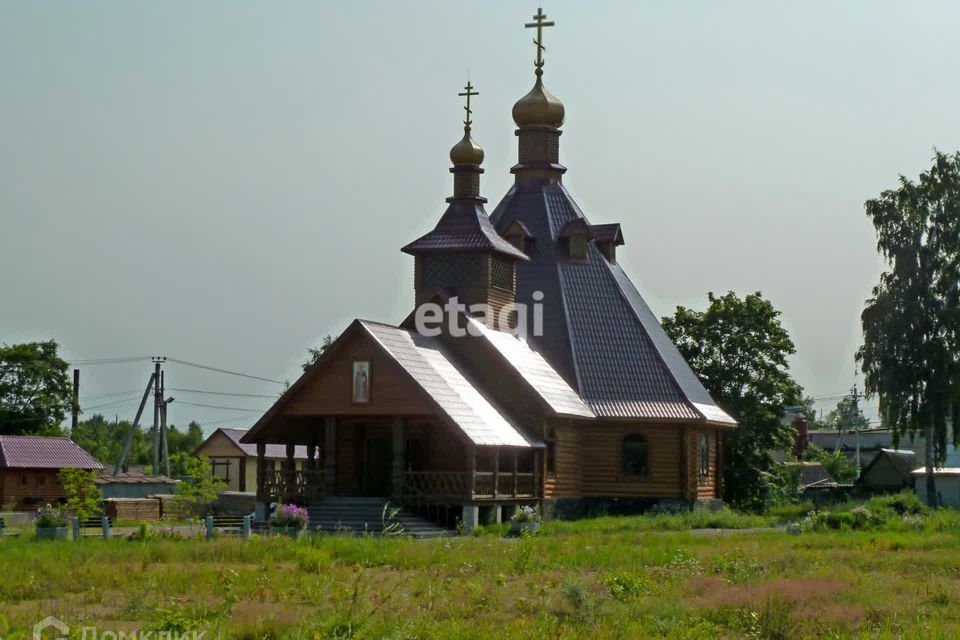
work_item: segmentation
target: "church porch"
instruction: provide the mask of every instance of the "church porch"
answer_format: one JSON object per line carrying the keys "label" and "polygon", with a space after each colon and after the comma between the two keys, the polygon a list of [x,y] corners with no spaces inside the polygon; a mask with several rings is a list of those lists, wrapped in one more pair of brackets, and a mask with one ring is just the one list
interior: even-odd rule
{"label": "church porch", "polygon": [[[421,416],[300,416],[283,430],[285,442],[277,443],[286,445],[287,458],[278,468],[265,460],[266,443],[258,443],[258,503],[285,502],[314,506],[329,497],[377,497],[418,510],[455,509],[468,504],[528,503],[542,497],[540,450],[532,447],[504,447],[476,445],[439,420]],[[306,445],[308,458],[300,470],[296,468],[293,453],[296,445]]]}

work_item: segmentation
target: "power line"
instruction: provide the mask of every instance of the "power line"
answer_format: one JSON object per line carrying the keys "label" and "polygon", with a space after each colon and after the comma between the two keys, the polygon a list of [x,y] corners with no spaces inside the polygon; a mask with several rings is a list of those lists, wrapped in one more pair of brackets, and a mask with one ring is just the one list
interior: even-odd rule
{"label": "power line", "polygon": [[86,359],[79,359],[68,361],[68,364],[75,365],[86,365],[86,366],[102,364],[110,364],[127,362],[144,361],[150,360],[151,356],[132,356],[128,357],[116,357],[108,358]]}
{"label": "power line", "polygon": [[170,388],[171,391],[190,393],[204,394],[225,396],[276,399],[276,395],[257,394],[229,392],[222,392],[196,389],[174,388]]}
{"label": "power line", "polygon": [[138,390],[128,390],[130,391],[114,392],[106,393],[94,395],[80,397],[79,400],[89,400],[134,394],[134,393],[138,394],[141,392]]}
{"label": "power line", "polygon": [[178,404],[207,408],[223,409],[228,410],[261,413],[266,412],[266,409],[255,409],[215,405],[187,402],[189,401],[177,401]]}
{"label": "power line", "polygon": [[174,363],[197,368],[236,376],[246,378],[278,384],[287,384],[283,381],[280,381],[233,371],[186,361],[173,358],[168,358],[168,361]]}
{"label": "power line", "polygon": [[134,398],[125,398],[117,400],[97,405],[90,407],[80,407],[85,412],[110,407],[116,407],[123,406],[127,404],[136,404],[139,402]]}

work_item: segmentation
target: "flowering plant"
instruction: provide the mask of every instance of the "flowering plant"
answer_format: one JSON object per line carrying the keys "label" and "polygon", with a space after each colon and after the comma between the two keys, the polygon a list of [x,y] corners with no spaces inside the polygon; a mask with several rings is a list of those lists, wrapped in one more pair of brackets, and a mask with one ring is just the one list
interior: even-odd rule
{"label": "flowering plant", "polygon": [[291,504],[280,504],[271,518],[271,525],[275,527],[297,528],[302,529],[307,527],[309,519],[307,509]]}
{"label": "flowering plant", "polygon": [[541,517],[535,506],[518,506],[510,520],[514,523],[537,523],[541,522]]}
{"label": "flowering plant", "polygon": [[37,511],[34,517],[34,523],[37,528],[59,528],[66,527],[68,523],[68,519],[66,513],[59,508],[55,508],[48,504],[43,508]]}

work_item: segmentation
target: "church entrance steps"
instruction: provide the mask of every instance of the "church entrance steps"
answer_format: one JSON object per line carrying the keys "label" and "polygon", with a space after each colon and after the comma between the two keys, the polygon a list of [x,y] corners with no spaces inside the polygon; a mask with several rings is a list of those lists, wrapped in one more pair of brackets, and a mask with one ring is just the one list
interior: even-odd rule
{"label": "church entrance steps", "polygon": [[453,532],[440,526],[405,509],[401,509],[394,518],[384,521],[400,505],[394,505],[384,498],[331,496],[309,507],[310,529],[328,533],[340,533],[381,535],[385,527],[395,523],[403,528],[403,534],[419,538],[435,538],[453,534]]}

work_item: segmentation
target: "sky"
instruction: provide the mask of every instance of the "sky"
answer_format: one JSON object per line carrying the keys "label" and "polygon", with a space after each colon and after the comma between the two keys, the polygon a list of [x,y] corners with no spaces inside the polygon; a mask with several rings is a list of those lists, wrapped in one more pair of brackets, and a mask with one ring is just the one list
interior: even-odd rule
{"label": "sky", "polygon": [[[532,2],[192,2],[68,1],[47,3],[0,0],[0,343],[56,339],[68,361],[159,355],[278,381],[295,379],[307,350],[357,317],[398,323],[413,306],[413,260],[398,249],[434,226],[452,189],[447,153],[462,133],[461,88],[468,77],[481,93],[474,101],[474,136],[487,152],[482,186],[491,210],[511,185],[516,146],[510,107],[533,83]],[[960,149],[960,38],[960,4],[953,2],[814,1],[554,2],[542,7],[557,26],[546,31],[545,84],[567,107],[561,150],[565,184],[592,223],[621,222],[626,238],[617,256],[657,314],[668,315],[679,305],[704,308],[707,291],[761,292],[774,303],[797,345],[790,371],[825,410],[855,383],[854,353],[860,343],[859,314],[883,267],[862,203],[929,167],[934,148],[949,152]],[[245,427],[282,391],[281,385],[168,362],[165,384],[175,390],[170,422]],[[145,360],[81,366],[81,404],[91,412],[131,419],[153,365]]]}

